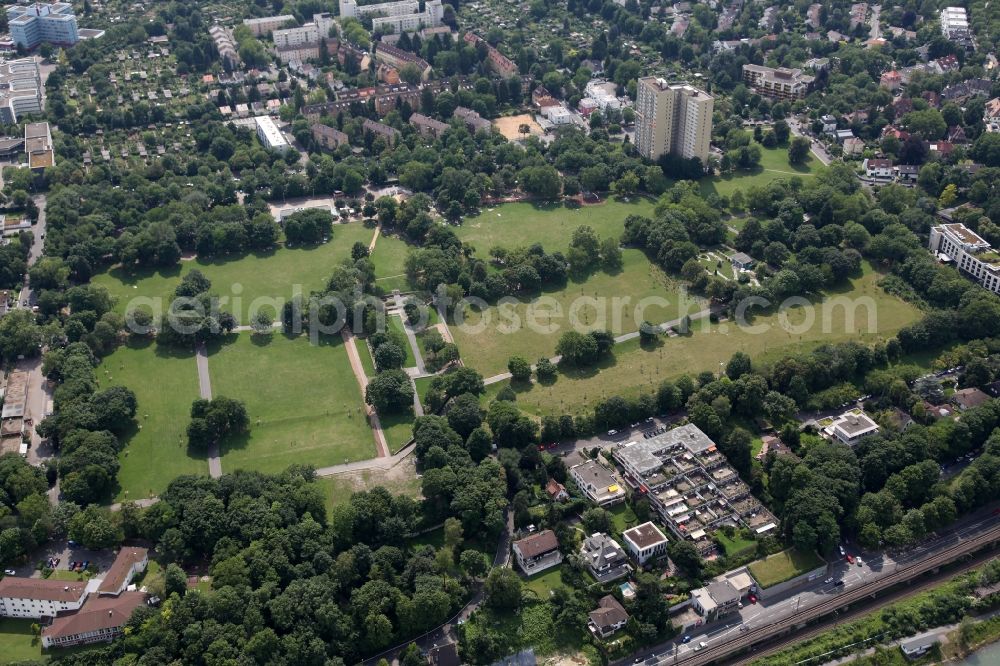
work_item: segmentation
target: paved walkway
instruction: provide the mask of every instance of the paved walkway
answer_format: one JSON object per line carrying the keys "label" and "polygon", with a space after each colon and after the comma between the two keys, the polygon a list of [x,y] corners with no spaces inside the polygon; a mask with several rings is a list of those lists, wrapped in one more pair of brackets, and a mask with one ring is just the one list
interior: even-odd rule
{"label": "paved walkway", "polygon": [[[689,315],[692,322],[706,317],[713,312],[719,313],[723,308],[715,307],[717,308],[707,308],[695,313]],[[500,382],[511,378],[511,373],[506,372],[483,379],[484,385],[488,385]],[[683,318],[679,318],[674,320],[662,323],[657,327],[662,334],[673,327],[681,324]],[[615,337],[616,344],[631,340],[639,337],[639,331],[635,331]],[[557,355],[549,359],[554,364],[558,364],[561,360],[561,356]],[[536,367],[532,365],[532,371]]]}
{"label": "paved walkway", "polygon": [[[341,331],[351,366],[360,387],[363,400],[367,388],[368,380],[356,348],[353,334],[347,327],[343,327]],[[365,402],[365,409],[374,434],[378,458],[390,458],[390,450],[384,435],[379,418],[375,410]]]}
{"label": "paved walkway", "polygon": [[381,222],[376,226],[373,237],[369,244],[368,249],[370,255],[374,250],[382,229]]}
{"label": "paved walkway", "polygon": [[404,300],[399,290],[394,290],[393,294],[394,304],[403,326],[404,331],[414,357],[418,375],[421,376],[427,374],[426,368],[414,330],[407,321],[404,308]]}
{"label": "paved walkway", "polygon": [[[196,350],[196,357],[198,372],[200,397],[208,400],[212,400],[212,394],[208,364],[207,350],[203,344],[199,344]],[[218,443],[212,443],[209,448],[208,455],[209,473],[212,478],[218,478],[222,476],[222,469],[221,464],[220,451]]]}

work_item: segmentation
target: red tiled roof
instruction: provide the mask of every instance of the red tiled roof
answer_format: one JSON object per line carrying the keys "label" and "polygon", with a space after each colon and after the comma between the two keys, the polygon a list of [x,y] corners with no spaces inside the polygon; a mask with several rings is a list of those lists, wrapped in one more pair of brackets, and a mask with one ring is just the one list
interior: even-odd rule
{"label": "red tiled roof", "polygon": [[107,597],[91,596],[77,612],[58,617],[48,626],[42,629],[42,637],[54,638],[68,637],[100,630],[121,627],[127,622],[134,610],[145,602],[145,592],[124,592],[116,597]]}
{"label": "red tiled roof", "polygon": [[86,586],[84,582],[71,582],[49,579],[42,579],[7,576],[0,580],[0,597],[5,598],[30,599],[64,602],[77,601],[83,596]]}

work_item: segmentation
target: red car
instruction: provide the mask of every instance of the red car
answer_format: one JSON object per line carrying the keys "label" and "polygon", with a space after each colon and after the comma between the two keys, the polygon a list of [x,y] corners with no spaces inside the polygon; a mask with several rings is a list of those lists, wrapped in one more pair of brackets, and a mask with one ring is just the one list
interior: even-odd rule
{"label": "red car", "polygon": [[757,598],[754,594],[750,594],[748,597],[749,602],[752,604],[756,604],[757,602]]}
{"label": "red car", "polygon": [[850,564],[854,564],[855,559],[854,559],[853,555],[848,554],[846,557],[847,562]]}

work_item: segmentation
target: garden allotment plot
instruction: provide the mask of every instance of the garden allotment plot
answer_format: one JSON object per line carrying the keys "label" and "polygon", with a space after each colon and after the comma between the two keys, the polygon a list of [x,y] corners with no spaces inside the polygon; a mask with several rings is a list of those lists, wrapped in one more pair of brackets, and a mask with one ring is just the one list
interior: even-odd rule
{"label": "garden allotment plot", "polygon": [[241,469],[250,469],[268,473],[280,472],[292,464],[309,464],[320,467],[375,457],[373,434],[365,416],[363,399],[340,336],[321,338],[318,345],[312,345],[307,336],[288,338],[277,332],[267,340],[256,339],[248,333],[242,333],[209,350],[209,366],[213,395],[222,395],[244,401],[250,418],[249,436],[222,444],[222,468],[226,473]]}

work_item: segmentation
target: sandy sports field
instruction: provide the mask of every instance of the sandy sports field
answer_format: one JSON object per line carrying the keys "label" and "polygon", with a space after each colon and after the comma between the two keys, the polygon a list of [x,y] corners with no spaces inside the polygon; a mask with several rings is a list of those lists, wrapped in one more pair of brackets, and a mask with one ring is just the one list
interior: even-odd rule
{"label": "sandy sports field", "polygon": [[509,141],[513,141],[524,138],[527,135],[523,135],[519,132],[519,128],[523,123],[529,126],[532,135],[541,136],[543,132],[540,126],[534,120],[530,114],[521,114],[519,115],[499,118],[494,120],[493,124]]}

